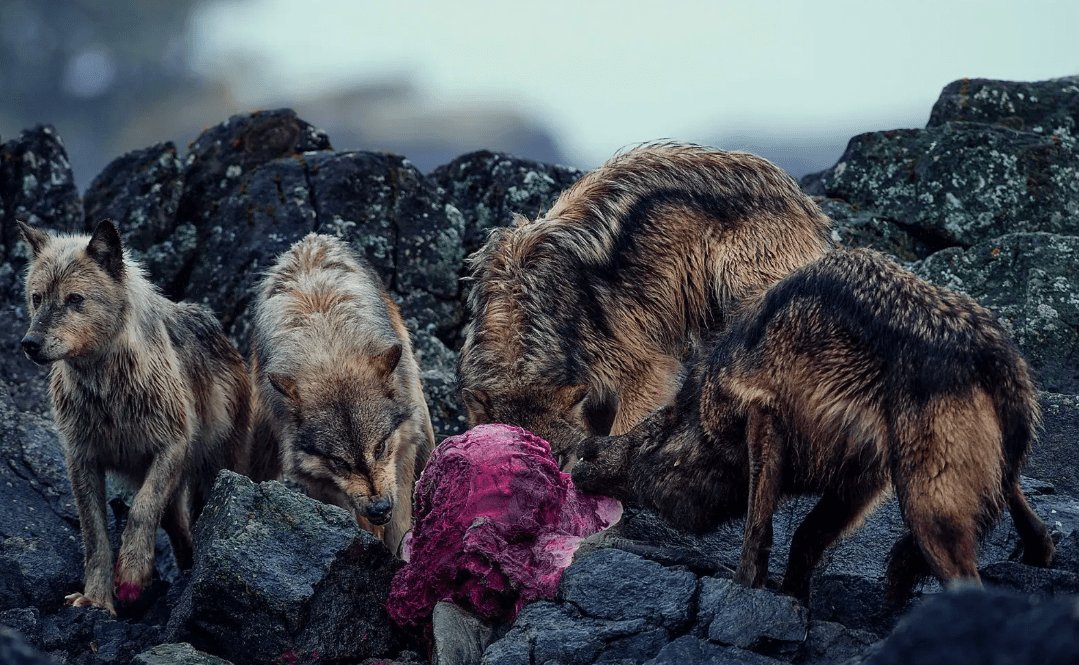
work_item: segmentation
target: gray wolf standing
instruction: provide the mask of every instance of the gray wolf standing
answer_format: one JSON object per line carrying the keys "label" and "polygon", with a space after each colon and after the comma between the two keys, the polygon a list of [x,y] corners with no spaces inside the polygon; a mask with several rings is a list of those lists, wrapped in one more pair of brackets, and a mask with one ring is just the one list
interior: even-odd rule
{"label": "gray wolf standing", "polygon": [[782,496],[815,492],[822,497],[794,534],[782,590],[800,597],[808,596],[810,577],[824,551],[872,510],[890,486],[894,488],[909,532],[892,550],[888,574],[890,600],[903,603],[920,577],[931,572],[944,582],[960,578],[978,581],[977,550],[980,538],[1008,506],[1023,545],[1025,563],[1047,567],[1053,558],[1055,544],[1019,488],[1019,473],[1039,426],[1040,412],[1034,385],[1013,341],[991,313],[970,298],[927,283],[873,251],[857,250],[830,253],[778,283],[742,314],[708,354],[696,362],[674,405],[659,409],[624,437],[585,441],[572,476],[582,489],[640,500],[683,528],[705,530],[745,514],[745,536],[736,581],[759,588],[765,581],[772,540],[771,516]]}
{"label": "gray wolf standing", "polygon": [[519,425],[547,439],[565,467],[571,464],[573,446],[587,434],[623,433],[675,395],[682,378],[682,360],[703,335],[725,328],[732,309],[829,249],[831,222],[790,176],[766,160],[749,154],[675,143],[648,144],[615,156],[565,191],[546,215],[532,222],[518,216],[515,227],[497,229],[470,261],[474,284],[469,299],[471,314],[458,364],[459,384],[471,425],[489,422]]}
{"label": "gray wolf standing", "polygon": [[[153,287],[137,264],[125,255],[118,232],[110,221],[101,222],[92,235],[55,236],[20,223],[20,229],[32,252],[25,285],[31,323],[21,345],[29,358],[40,365],[50,364],[50,394],[79,516],[85,552],[85,590],[67,596],[68,604],[104,607],[114,612],[114,587],[121,601],[136,600],[152,579],[157,525],[164,526],[181,569],[192,565],[191,524],[200,513],[219,469],[244,471],[248,460],[250,385],[245,363],[210,311],[196,304],[170,302]],[[113,472],[135,492],[115,567],[108,535],[105,502],[105,472]]]}
{"label": "gray wolf standing", "polygon": [[338,238],[310,233],[280,257],[259,285],[252,335],[252,368],[255,399],[255,443],[260,477],[275,477],[283,472],[302,482],[313,497],[349,510],[360,525],[379,536],[394,553],[411,524],[413,482],[425,464],[434,443],[433,431],[407,329],[397,307],[372,268]]}

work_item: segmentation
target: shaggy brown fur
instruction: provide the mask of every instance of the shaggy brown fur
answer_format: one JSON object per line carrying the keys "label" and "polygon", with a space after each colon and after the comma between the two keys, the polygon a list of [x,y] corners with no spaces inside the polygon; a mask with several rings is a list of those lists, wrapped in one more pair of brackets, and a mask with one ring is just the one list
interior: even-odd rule
{"label": "shaggy brown fur", "polygon": [[[156,530],[159,524],[167,531],[180,567],[192,565],[191,524],[201,511],[219,469],[226,468],[244,472],[248,461],[250,386],[245,364],[210,311],[200,305],[170,302],[153,287],[137,264],[125,255],[113,223],[105,221],[89,236],[56,236],[19,224],[32,256],[25,284],[31,322],[21,346],[34,362],[51,365],[50,390],[57,425],[64,449],[85,548],[85,591],[67,596],[68,604],[98,606],[114,611],[114,584],[122,600],[134,599],[150,583],[154,565]],[[114,571],[105,504],[105,474],[111,471],[136,491]]]}
{"label": "shaggy brown fur", "polygon": [[902,602],[922,575],[931,572],[943,581],[977,578],[978,540],[1008,505],[1024,547],[1024,562],[1046,567],[1054,554],[1053,540],[1020,491],[1018,474],[1035,435],[1040,415],[1035,389],[1015,345],[990,312],[968,298],[929,284],[873,252],[857,250],[832,253],[790,275],[748,308],[706,358],[696,362],[675,404],[658,410],[625,437],[586,441],[572,477],[583,489],[641,500],[675,523],[694,530],[710,529],[727,520],[746,515],[745,538],[736,580],[757,587],[765,581],[772,539],[771,516],[783,495],[820,493],[821,499],[794,534],[783,590],[802,597],[808,594],[810,576],[824,552],[847,530],[854,529],[892,485],[910,533],[896,545],[891,557],[889,584],[892,601]]}
{"label": "shaggy brown fur", "polygon": [[678,391],[685,354],[706,332],[723,329],[734,306],[759,294],[794,269],[820,256],[829,246],[830,221],[785,172],[756,155],[669,143],[647,145],[619,154],[566,190],[546,215],[532,222],[519,217],[515,227],[494,230],[485,246],[470,259],[474,285],[469,300],[472,318],[466,329],[458,369],[459,382],[471,425],[494,421],[522,426],[549,440],[564,464],[585,433],[624,433],[653,409],[668,402]]}
{"label": "shaggy brown fur", "polygon": [[411,524],[413,482],[423,468],[434,443],[434,436],[407,330],[397,308],[375,272],[340,239],[311,233],[282,255],[260,284],[252,340],[252,367],[256,406],[255,441],[259,478],[276,477],[283,472],[302,482],[313,497],[349,510],[361,526],[380,536],[394,553]]}

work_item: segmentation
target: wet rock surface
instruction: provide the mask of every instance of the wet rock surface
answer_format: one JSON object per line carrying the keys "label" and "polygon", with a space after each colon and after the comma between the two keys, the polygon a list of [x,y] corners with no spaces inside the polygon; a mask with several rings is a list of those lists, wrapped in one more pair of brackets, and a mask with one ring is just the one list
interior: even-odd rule
{"label": "wet rock surface", "polygon": [[[32,128],[0,145],[0,354],[0,595],[0,661],[19,663],[313,662],[412,663],[471,658],[482,643],[485,663],[737,663],[948,662],[1006,656],[1012,663],[1076,657],[1074,610],[1079,584],[1079,203],[1079,78],[1038,82],[960,80],[944,88],[926,128],[877,132],[855,137],[836,166],[802,181],[834,222],[835,243],[883,250],[932,282],[969,294],[994,311],[1012,333],[1039,380],[1044,427],[1025,468],[1024,489],[1059,543],[1053,569],[1023,567],[1009,516],[987,535],[978,563],[987,589],[943,592],[935,580],[926,581],[908,607],[892,608],[882,602],[885,556],[904,530],[895,501],[883,502],[864,524],[827,554],[804,602],[732,584],[743,528],[738,521],[702,537],[678,532],[651,513],[630,508],[616,527],[586,540],[553,598],[528,604],[511,625],[481,625],[453,612],[443,635],[405,633],[387,620],[381,603],[398,562],[345,515],[273,483],[259,485],[225,474],[198,527],[195,569],[180,575],[160,537],[157,579],[143,603],[113,616],[104,611],[63,607],[63,596],[81,588],[82,558],[78,523],[47,397],[47,371],[25,359],[18,345],[27,325],[21,274],[28,258],[14,222],[21,220],[60,232],[86,232],[102,217],[115,219],[125,242],[166,295],[209,303],[239,347],[246,351],[253,284],[279,253],[311,230],[339,235],[368,257],[399,303],[411,329],[438,440],[466,428],[454,381],[454,366],[465,314],[467,256],[481,245],[489,229],[543,213],[581,173],[485,150],[462,156],[424,176],[404,156],[333,149],[329,137],[287,109],[235,116],[205,131],[187,150],[163,143],[117,158],[80,194],[74,186],[62,141],[50,127]],[[791,535],[815,500],[791,500],[776,513],[770,578],[782,577]],[[115,541],[127,513],[123,500],[110,503]]]}

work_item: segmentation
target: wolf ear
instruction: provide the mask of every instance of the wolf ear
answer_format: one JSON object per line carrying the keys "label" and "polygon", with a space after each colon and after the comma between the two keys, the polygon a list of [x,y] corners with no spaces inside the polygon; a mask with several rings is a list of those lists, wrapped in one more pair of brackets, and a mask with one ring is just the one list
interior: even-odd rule
{"label": "wolf ear", "polygon": [[278,374],[268,374],[268,380],[273,388],[295,405],[299,405],[300,399],[295,379],[286,375]]}
{"label": "wolf ear", "polygon": [[101,221],[97,226],[86,248],[88,255],[96,262],[116,281],[121,281],[124,273],[124,263],[122,246],[120,237],[116,228],[111,221],[106,219]]}
{"label": "wolf ear", "polygon": [[492,422],[492,416],[491,401],[486,391],[480,389],[466,388],[461,389],[461,396],[465,406],[469,422],[471,426],[475,426]]}
{"label": "wolf ear", "polygon": [[371,361],[372,365],[381,377],[389,377],[399,364],[402,354],[402,344],[396,343],[383,352],[372,357]]}
{"label": "wolf ear", "polygon": [[31,252],[31,258],[36,259],[45,245],[50,241],[50,235],[46,232],[30,226],[21,221],[17,221],[19,228],[24,239],[30,248]]}

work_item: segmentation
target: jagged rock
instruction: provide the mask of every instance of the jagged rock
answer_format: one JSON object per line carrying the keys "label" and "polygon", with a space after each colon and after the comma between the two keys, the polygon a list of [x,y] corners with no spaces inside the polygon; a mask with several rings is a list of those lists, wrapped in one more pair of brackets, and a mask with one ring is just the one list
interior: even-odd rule
{"label": "jagged rock", "polygon": [[581,171],[566,166],[545,164],[485,150],[462,155],[448,164],[434,169],[429,177],[445,191],[448,200],[464,217],[463,244],[466,255],[472,253],[485,242],[488,229],[512,225],[514,213],[532,219],[549,209],[562,191],[566,189],[582,175]]}
{"label": "jagged rock", "polygon": [[315,154],[307,159],[319,230],[345,238],[370,261],[388,288],[399,296],[402,313],[412,329],[425,331],[445,339],[452,336],[462,324],[463,313],[457,301],[457,275],[463,255],[461,240],[463,221],[456,209],[446,204],[434,185],[420,174],[408,160],[398,156],[369,152]]}
{"label": "jagged rock", "polygon": [[21,241],[16,220],[60,232],[80,232],[83,227],[82,202],[74,182],[66,151],[60,138],[51,126],[40,125],[21,133],[19,137],[0,145],[0,269],[0,355],[4,360],[0,365],[0,379],[9,384],[12,395],[20,409],[44,414],[48,412],[47,370],[32,363],[22,352],[20,343],[28,324],[24,305],[23,271],[29,256],[26,247]]}
{"label": "jagged rock", "polygon": [[981,79],[961,79],[946,85],[931,111],[928,126],[938,126],[950,121],[976,122],[999,125],[1046,135],[1079,135],[1079,77],[1073,76],[1037,82],[1019,82]]}
{"label": "jagged rock", "polygon": [[384,608],[390,580],[401,564],[376,537],[358,527],[346,511],[308,498],[272,481],[256,485],[244,476],[222,470],[196,528],[195,561],[190,580],[169,622],[171,641],[189,641],[194,647],[240,664],[268,663],[280,658],[295,663],[391,656],[400,648],[400,639]]}
{"label": "jagged rock", "polygon": [[75,524],[77,520],[61,451],[50,424],[37,416],[19,412],[7,392],[7,386],[0,381],[0,512],[0,611],[31,606],[53,609],[61,605],[63,596],[79,587],[82,581],[82,562],[81,543]]}
{"label": "jagged rock", "polygon": [[479,661],[485,648],[490,644],[494,636],[493,627],[473,614],[462,609],[450,602],[440,602],[435,605],[432,615],[432,633],[434,645],[431,665],[473,665]]}
{"label": "jagged rock", "polygon": [[863,659],[852,661],[866,665],[883,665],[917,663],[921,665],[950,665],[961,662],[978,663],[1062,663],[1079,662],[1079,620],[1075,608],[1075,597],[1050,599],[999,591],[968,589],[935,595],[910,613],[887,639]]}
{"label": "jagged rock", "polygon": [[931,250],[956,245],[967,246],[1008,233],[1038,231],[1079,234],[1079,140],[972,123],[948,123],[933,128],[866,133],[853,138],[837,165],[815,177],[818,181],[811,191],[846,201],[860,210],[871,210],[877,216],[917,230]]}
{"label": "jagged rock", "polygon": [[934,250],[931,246],[919,240],[910,232],[915,231],[910,227],[902,227],[894,221],[883,217],[871,210],[860,210],[843,201],[836,199],[820,199],[818,203],[822,211],[833,220],[832,238],[837,245],[849,248],[866,247],[876,249],[896,258],[896,260],[910,262],[927,256]]}
{"label": "jagged rock", "polygon": [[1050,481],[1058,492],[1079,497],[1079,448],[1075,445],[1079,438],[1079,396],[1054,393],[1041,393],[1040,400],[1042,410],[1043,426],[1038,440],[1032,448],[1026,467],[1027,474]]}
{"label": "jagged rock", "polygon": [[423,330],[414,331],[414,349],[421,372],[421,379],[428,406],[436,442],[448,437],[463,433],[468,427],[466,411],[460,401],[456,379],[456,367],[457,354],[448,349],[439,338]]}
{"label": "jagged rock", "polygon": [[867,631],[849,629],[841,624],[826,621],[810,620],[808,626],[808,633],[804,647],[804,654],[799,661],[802,665],[829,665],[843,663],[862,654],[880,639],[874,634]]}
{"label": "jagged rock", "polygon": [[54,614],[42,614],[35,608],[7,611],[0,614],[0,622],[18,630],[29,644],[61,662],[85,665],[101,665],[107,663],[127,663],[137,654],[162,641],[163,627],[117,619],[103,609],[64,607]]}
{"label": "jagged rock", "polygon": [[983,305],[994,311],[1011,334],[1030,363],[1041,389],[1051,392],[1079,394],[1079,275],[1079,238],[1045,233],[1013,233],[978,243],[966,250],[951,248],[937,253],[912,267],[914,273],[934,283],[971,296]]}
{"label": "jagged rock", "polygon": [[644,665],[682,665],[690,663],[705,665],[778,665],[785,662],[736,647],[725,647],[688,635],[676,639],[665,645],[653,659],[646,661]]}
{"label": "jagged rock", "polygon": [[84,195],[86,230],[91,231],[102,219],[111,219],[117,226],[124,244],[133,257],[146,267],[152,282],[162,287],[165,292],[174,295],[177,288],[175,281],[196,249],[195,227],[189,223],[178,231],[176,216],[183,189],[183,164],[173,143],[167,142],[128,153],[112,161],[90,184]]}
{"label": "jagged rock", "polygon": [[991,586],[1044,596],[1071,594],[1079,594],[1079,575],[1072,572],[1050,568],[1040,568],[1029,566],[1013,561],[1000,561],[981,568],[979,572],[984,583]]}
{"label": "jagged rock", "polygon": [[315,229],[315,214],[311,202],[312,195],[303,161],[298,159],[280,159],[255,168],[247,174],[245,184],[220,200],[217,205],[216,223],[205,230],[199,246],[199,257],[190,273],[185,298],[209,305],[246,356],[250,334],[251,314],[249,307],[255,297],[255,287],[280,254],[289,249],[293,243]]}
{"label": "jagged rock", "polygon": [[6,665],[53,665],[54,661],[47,658],[24,641],[18,633],[5,626],[0,626],[0,661]]}
{"label": "jagged rock", "polygon": [[792,598],[761,589],[751,589],[724,578],[706,578],[701,581],[700,597],[698,603],[698,621],[705,630],[708,638],[721,644],[750,649],[767,640],[786,642],[802,642],[806,638],[808,627],[808,615],[805,607]]}
{"label": "jagged rock", "polygon": [[[306,152],[333,149],[326,134],[300,119],[289,108],[246,114],[238,114],[215,126],[204,131],[192,144],[184,162],[184,189],[177,212],[178,221],[193,223],[201,232],[219,223],[217,216],[220,202],[246,184],[256,168],[275,159],[298,156]],[[262,203],[271,205],[272,199]]]}
{"label": "jagged rock", "polygon": [[644,618],[620,619],[607,619],[584,616],[571,605],[562,605],[547,601],[538,601],[528,605],[521,611],[509,632],[485,650],[482,662],[491,665],[510,665],[516,663],[546,663],[552,660],[567,665],[588,665],[594,662],[609,648],[616,648],[618,653],[627,653],[631,650],[636,650],[638,661],[649,658],[657,652],[645,653],[653,646],[656,650],[670,639],[664,629],[661,637]]}
{"label": "jagged rock", "polygon": [[12,260],[18,233],[16,220],[60,232],[80,232],[83,228],[83,208],[63,142],[51,125],[40,125],[21,133],[19,137],[0,146],[0,198],[4,215],[0,227],[0,242],[3,246],[5,260]]}
{"label": "jagged rock", "polygon": [[164,644],[156,646],[135,656],[131,662],[135,665],[232,665],[230,661],[199,651],[189,644],[184,643]]}
{"label": "jagged rock", "polygon": [[643,619],[654,625],[676,630],[688,623],[690,602],[697,592],[697,578],[689,570],[669,568],[626,552],[614,549],[600,549],[576,559],[563,573],[559,588],[559,598],[566,603],[571,603],[588,616],[617,621]]}

